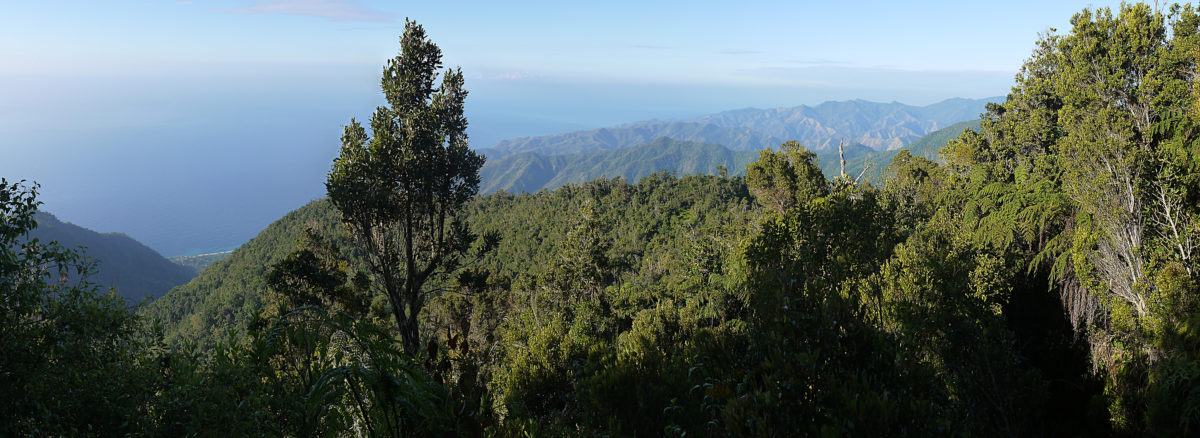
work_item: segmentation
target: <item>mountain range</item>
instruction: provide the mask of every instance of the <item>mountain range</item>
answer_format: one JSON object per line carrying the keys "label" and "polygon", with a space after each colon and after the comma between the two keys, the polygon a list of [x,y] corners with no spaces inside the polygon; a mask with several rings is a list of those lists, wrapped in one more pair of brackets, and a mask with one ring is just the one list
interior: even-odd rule
{"label": "mountain range", "polygon": [[[661,137],[645,144],[612,150],[602,150],[582,153],[549,155],[533,152],[524,152],[487,160],[480,172],[481,180],[480,193],[490,193],[502,190],[510,192],[535,192],[545,189],[552,189],[568,184],[577,184],[601,177],[622,177],[628,181],[636,181],[655,172],[670,171],[680,175],[693,174],[717,174],[719,167],[724,167],[731,176],[745,174],[745,166],[759,158],[759,150],[733,150],[718,144],[679,140],[666,137]],[[980,121],[976,120],[957,123],[928,134],[899,149],[877,151],[860,144],[843,145],[847,174],[854,178],[861,174],[866,181],[878,182],[884,170],[900,150],[908,150],[914,155],[936,160],[941,147],[968,128],[978,130]],[[815,151],[819,165],[828,178],[841,173],[838,149],[834,147]]]}
{"label": "mountain range", "polygon": [[[632,182],[658,171],[671,171],[680,174],[716,174],[718,167],[724,167],[731,175],[744,174],[746,165],[756,160],[760,153],[756,150],[732,150],[721,145],[661,137],[645,144],[625,148],[564,155],[548,155],[532,152],[525,152],[487,161],[481,171],[481,193],[488,193],[501,190],[513,192],[535,192],[542,189],[553,189],[566,184],[578,184],[601,177],[622,177]],[[868,155],[875,152],[865,146],[854,144],[843,147],[848,159]],[[820,162],[837,162],[837,150],[817,151]]]}
{"label": "mountain range", "polygon": [[988,102],[1001,101],[1000,96],[982,99],[953,98],[926,106],[915,106],[898,103],[881,103],[858,100],[823,103],[812,107],[804,105],[788,108],[759,109],[751,108],[721,112],[691,119],[667,121],[653,120],[631,123],[614,127],[577,131],[556,135],[517,138],[501,141],[492,148],[480,150],[490,158],[496,159],[524,152],[532,152],[548,155],[574,154],[622,148],[646,144],[662,137],[678,140],[721,145],[732,150],[756,150],[795,139],[812,151],[834,150],[840,142],[864,145],[875,150],[895,150],[929,133],[959,122],[977,119]]}
{"label": "mountain range", "polygon": [[[490,160],[481,171],[483,182],[481,192],[505,191],[538,193],[533,195],[497,194],[481,198],[468,211],[476,220],[500,221],[490,226],[509,232],[530,226],[522,221],[529,212],[518,208],[497,208],[495,203],[538,204],[537,211],[560,209],[561,205],[544,203],[557,197],[547,190],[592,180],[602,176],[612,177],[621,176],[632,183],[661,170],[674,171],[680,175],[717,173],[718,166],[724,166],[730,175],[745,174],[745,165],[758,159],[759,151],[737,151],[718,145],[677,140],[663,137],[640,146],[567,155],[548,155],[526,152]],[[265,277],[269,267],[295,249],[306,229],[311,229],[348,249],[348,238],[331,203],[321,198],[291,212],[269,226],[256,237],[202,271],[198,276],[144,307],[143,315],[164,323],[168,341],[210,342],[220,336],[222,330],[238,330],[261,308],[268,293]],[[863,145],[845,146],[848,175],[856,175],[866,167],[864,178],[876,182],[898,151],[875,151]],[[912,154],[935,159],[940,148],[968,128],[978,129],[979,120],[952,125],[927,135],[905,146]],[[840,173],[837,150],[817,151],[818,163],[828,177]],[[528,241],[540,241],[546,231],[535,228],[522,231]],[[652,185],[672,180],[662,176],[641,182]],[[349,260],[356,256],[348,251],[344,256]],[[504,254],[497,257],[505,259],[518,255]]]}

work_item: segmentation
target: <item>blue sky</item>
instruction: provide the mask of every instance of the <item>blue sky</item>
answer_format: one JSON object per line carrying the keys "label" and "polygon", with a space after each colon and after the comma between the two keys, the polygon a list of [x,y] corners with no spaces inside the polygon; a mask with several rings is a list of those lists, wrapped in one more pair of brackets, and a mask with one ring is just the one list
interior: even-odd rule
{"label": "blue sky", "polygon": [[[134,1],[76,2],[7,0],[0,15],[0,75],[82,73],[110,77],[140,77],[179,74],[229,75],[264,74],[304,75],[300,72],[279,72],[281,68],[365,66],[372,71],[396,50],[395,40],[407,16],[423,24],[445,53],[448,65],[462,65],[475,81],[548,81],[636,83],[869,87],[854,77],[842,82],[828,71],[854,71],[880,78],[891,72],[951,74],[978,78],[997,73],[1010,76],[1028,55],[1037,34],[1053,26],[1064,27],[1072,13],[1092,3],[1031,1],[857,2],[680,2],[622,1],[590,2],[469,2],[314,0]],[[921,89],[935,100],[931,84],[900,78],[893,87]],[[991,81],[976,87],[955,84],[956,91],[994,94],[998,85]]]}
{"label": "blue sky", "polygon": [[[217,92],[290,83],[322,93],[371,95],[382,61],[395,54],[397,37],[407,16],[423,24],[446,55],[446,64],[464,67],[477,112],[538,112],[525,107],[557,106],[553,102],[613,97],[614,102],[595,102],[599,106],[618,106],[609,111],[549,111],[561,124],[596,125],[661,113],[666,118],[747,106],[790,106],[853,98],[924,104],[951,97],[984,97],[1002,94],[1039,34],[1051,27],[1065,27],[1071,15],[1092,3],[1035,1],[849,2],[558,1],[506,2],[303,0],[84,1],[76,2],[7,0],[0,8],[0,92],[11,95],[0,111],[20,113],[8,123],[46,124],[50,117],[29,107],[82,98],[109,102],[133,94],[164,94],[161,90],[139,91],[141,84],[175,81],[201,82]],[[95,123],[112,123],[123,117],[148,117],[120,110]],[[478,146],[488,146],[507,134],[483,132]],[[621,107],[656,107],[644,115]],[[84,90],[62,85],[70,81]]]}
{"label": "blue sky", "polygon": [[474,147],[487,147],[504,138],[547,134],[654,118],[688,117],[735,108],[791,106],[857,98],[923,105],[953,97],[981,98],[1005,94],[1022,61],[1028,57],[1039,34],[1054,26],[1065,31],[1072,14],[1094,3],[1030,1],[846,2],[565,1],[497,2],[322,0],[64,1],[4,0],[0,12],[0,177],[39,181],[46,209],[67,220],[101,231],[124,231],[168,256],[230,248],[245,241],[282,214],[323,195],[322,180],[338,147],[339,128],[353,116],[364,120],[382,100],[377,86],[381,65],[398,50],[397,39],[406,17],[420,22],[444,52],[447,66],[461,66],[467,78],[469,131]]}

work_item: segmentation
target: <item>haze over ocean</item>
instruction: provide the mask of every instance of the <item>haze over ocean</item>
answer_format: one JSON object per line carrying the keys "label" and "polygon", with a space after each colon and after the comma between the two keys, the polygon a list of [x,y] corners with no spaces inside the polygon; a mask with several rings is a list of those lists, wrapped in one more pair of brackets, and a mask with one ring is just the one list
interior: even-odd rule
{"label": "haze over ocean", "polygon": [[[406,16],[421,22],[446,53],[446,66],[462,66],[467,79],[469,132],[474,148],[490,147],[503,138],[551,134],[656,118],[681,118],[746,107],[779,107],[854,99],[923,105],[954,97],[980,98],[1005,94],[1018,67],[1048,19],[1061,21],[1080,5],[1031,2],[1027,7],[997,6],[995,11],[1022,11],[995,28],[957,16],[960,8],[954,1],[920,10],[880,2],[860,9],[815,11],[825,6],[779,2],[750,9],[685,3],[600,7],[557,4],[502,9],[484,2],[451,9],[423,3],[401,9],[389,2],[321,0],[221,1],[102,4],[87,2],[46,3],[19,1],[5,5],[0,21],[0,141],[0,177],[40,182],[43,208],[62,219],[101,232],[124,232],[169,257],[227,250],[239,246],[282,215],[324,195],[323,179],[339,147],[340,128],[353,116],[365,122],[382,99],[378,86],[382,63],[397,51],[397,36]],[[842,24],[850,13],[858,27],[849,33]],[[724,28],[744,29],[741,34],[721,34]]]}

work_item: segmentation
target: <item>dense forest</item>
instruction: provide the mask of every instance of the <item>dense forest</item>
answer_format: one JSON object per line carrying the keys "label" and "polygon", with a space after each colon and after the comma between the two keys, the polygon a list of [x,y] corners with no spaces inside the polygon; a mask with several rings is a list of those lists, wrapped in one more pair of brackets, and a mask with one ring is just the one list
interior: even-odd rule
{"label": "dense forest", "polygon": [[978,125],[961,126],[933,160],[927,155],[938,143],[893,153],[876,181],[843,171],[826,178],[816,154],[794,140],[763,149],[741,172],[682,176],[660,171],[635,182],[603,178],[534,193],[479,193],[482,157],[466,146],[463,72],[441,69],[441,51],[414,22],[406,24],[399,55],[386,64],[381,84],[389,105],[378,108],[366,127],[352,119],[327,178],[328,197],[296,210],[186,284],[144,307],[131,308],[95,284],[59,281],[59,272],[89,267],[83,253],[24,238],[36,225],[37,185],[0,182],[0,394],[17,394],[0,399],[0,435],[293,436],[894,436],[1196,436],[1200,429],[1200,171],[1200,83],[1200,14],[1190,5],[1159,10],[1141,4],[1079,12],[1068,32],[1041,37],[1004,102],[989,104]]}

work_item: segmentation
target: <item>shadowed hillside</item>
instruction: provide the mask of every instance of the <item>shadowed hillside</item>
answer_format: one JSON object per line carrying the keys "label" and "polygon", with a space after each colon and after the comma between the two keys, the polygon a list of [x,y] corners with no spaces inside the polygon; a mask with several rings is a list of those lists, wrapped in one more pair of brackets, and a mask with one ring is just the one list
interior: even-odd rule
{"label": "shadowed hillside", "polygon": [[122,233],[99,233],[73,224],[60,221],[50,213],[40,212],[35,216],[39,226],[30,232],[30,237],[46,242],[56,241],[66,248],[85,247],[87,255],[98,261],[97,272],[87,279],[102,286],[114,288],[118,295],[134,304],[148,297],[160,297],[173,287],[185,283],[197,275],[193,268],[175,264],[164,258],[155,251]]}

